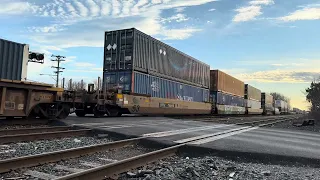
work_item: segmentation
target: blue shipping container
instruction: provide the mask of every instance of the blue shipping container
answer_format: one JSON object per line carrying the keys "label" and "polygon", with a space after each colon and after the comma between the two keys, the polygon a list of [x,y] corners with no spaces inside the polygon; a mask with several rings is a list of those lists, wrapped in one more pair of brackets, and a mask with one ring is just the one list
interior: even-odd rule
{"label": "blue shipping container", "polygon": [[216,91],[212,92],[211,91],[210,97],[212,100],[212,102],[221,105],[227,105],[234,106],[245,107],[245,99],[242,97],[235,96],[228,94]]}
{"label": "blue shipping container", "polygon": [[104,78],[105,86],[108,89],[116,87],[122,88],[124,93],[134,93],[138,94],[149,95],[153,97],[172,99],[177,99],[185,101],[204,102],[208,102],[209,98],[209,90],[207,89],[197,87],[157,77],[150,75],[137,72],[126,71],[122,72],[108,72],[104,73]]}

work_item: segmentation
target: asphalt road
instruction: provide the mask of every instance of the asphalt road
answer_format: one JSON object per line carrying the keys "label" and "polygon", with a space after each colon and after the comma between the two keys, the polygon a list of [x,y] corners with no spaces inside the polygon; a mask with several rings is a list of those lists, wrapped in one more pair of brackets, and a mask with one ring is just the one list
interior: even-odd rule
{"label": "asphalt road", "polygon": [[[225,136],[218,139],[214,138],[208,139],[191,144],[192,147],[202,147],[206,149],[211,149],[218,152],[227,152],[248,155],[255,155],[268,158],[282,158],[280,157],[320,161],[320,134],[318,133],[303,131],[267,128],[252,128],[243,132]],[[95,118],[89,117],[79,118],[74,116],[70,116],[64,121],[68,124],[78,125],[86,127],[102,129],[106,130],[110,132],[114,132],[130,136],[146,136],[161,143],[172,144],[180,143],[196,137],[208,135],[224,131],[244,127],[234,125],[218,124],[188,120],[180,120],[163,117],[140,117],[134,116],[130,117],[104,118]]]}

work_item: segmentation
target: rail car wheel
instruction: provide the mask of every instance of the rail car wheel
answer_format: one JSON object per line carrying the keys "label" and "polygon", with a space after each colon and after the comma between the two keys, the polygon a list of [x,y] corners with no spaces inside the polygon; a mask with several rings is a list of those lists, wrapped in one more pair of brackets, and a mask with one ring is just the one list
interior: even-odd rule
{"label": "rail car wheel", "polygon": [[60,115],[59,113],[57,117],[59,119],[66,119],[70,113],[70,106],[66,105],[60,105],[59,108]]}
{"label": "rail car wheel", "polygon": [[76,116],[81,117],[85,117],[86,113],[85,111],[81,110],[76,110],[75,112]]}
{"label": "rail car wheel", "polygon": [[109,116],[112,117],[118,117],[122,116],[122,113],[118,110],[120,109],[112,108],[109,110]]}
{"label": "rail car wheel", "polygon": [[95,118],[99,118],[103,117],[105,113],[100,111],[95,108],[94,107],[93,112]]}

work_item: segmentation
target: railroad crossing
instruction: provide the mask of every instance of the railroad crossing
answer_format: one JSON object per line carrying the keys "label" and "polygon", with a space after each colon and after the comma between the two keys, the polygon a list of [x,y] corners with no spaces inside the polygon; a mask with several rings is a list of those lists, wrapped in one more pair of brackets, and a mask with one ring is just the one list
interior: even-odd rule
{"label": "railroad crossing", "polygon": [[[257,157],[275,157],[283,159],[308,160],[320,161],[320,134],[312,132],[271,128],[267,128],[256,126],[252,126],[252,124],[241,124],[237,125],[231,124],[226,124],[188,120],[184,120],[172,119],[164,117],[134,117],[102,118],[94,119],[89,117],[81,118],[70,116],[65,122],[70,125],[73,125],[81,127],[98,129],[112,133],[124,135],[128,137],[146,137],[161,144],[172,145],[186,142],[195,139],[200,139],[188,144],[192,147],[201,147],[225,154],[230,154],[243,155]],[[257,124],[264,124],[262,122]]]}

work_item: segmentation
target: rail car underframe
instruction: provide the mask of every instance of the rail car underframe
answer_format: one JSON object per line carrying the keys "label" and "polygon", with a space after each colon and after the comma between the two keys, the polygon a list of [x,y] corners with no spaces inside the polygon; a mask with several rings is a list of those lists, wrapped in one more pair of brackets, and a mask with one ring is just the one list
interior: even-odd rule
{"label": "rail car underframe", "polygon": [[57,118],[62,119],[66,118],[70,112],[71,101],[66,100],[64,94],[65,96],[63,89],[59,88],[53,88],[49,85],[34,83],[18,81],[0,80],[0,117],[12,118],[13,117],[23,117],[34,118],[38,117],[43,118],[53,119]]}

